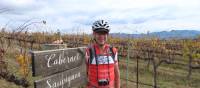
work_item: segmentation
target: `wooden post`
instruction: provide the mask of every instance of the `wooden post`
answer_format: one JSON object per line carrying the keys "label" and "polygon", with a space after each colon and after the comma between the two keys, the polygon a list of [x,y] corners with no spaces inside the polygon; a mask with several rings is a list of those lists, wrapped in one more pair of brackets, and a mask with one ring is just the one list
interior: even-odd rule
{"label": "wooden post", "polygon": [[188,73],[187,78],[189,80],[192,73],[192,56],[190,55],[188,55],[189,57],[188,69]]}
{"label": "wooden post", "polygon": [[157,71],[155,58],[154,56],[152,61],[153,65],[153,69],[154,73],[153,71],[154,81],[154,86],[153,84],[154,88],[157,88]]}
{"label": "wooden post", "polygon": [[139,78],[139,59],[138,61],[139,57],[135,58],[137,59],[137,71],[136,75],[137,79],[136,88],[138,88]]}

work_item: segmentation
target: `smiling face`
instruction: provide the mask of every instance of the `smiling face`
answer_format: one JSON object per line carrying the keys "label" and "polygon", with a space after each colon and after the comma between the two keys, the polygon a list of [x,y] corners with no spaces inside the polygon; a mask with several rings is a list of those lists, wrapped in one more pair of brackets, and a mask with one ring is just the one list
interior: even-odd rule
{"label": "smiling face", "polygon": [[94,39],[97,41],[95,42],[101,46],[103,46],[106,42],[108,38],[108,32],[107,32],[101,31],[103,32],[93,32]]}

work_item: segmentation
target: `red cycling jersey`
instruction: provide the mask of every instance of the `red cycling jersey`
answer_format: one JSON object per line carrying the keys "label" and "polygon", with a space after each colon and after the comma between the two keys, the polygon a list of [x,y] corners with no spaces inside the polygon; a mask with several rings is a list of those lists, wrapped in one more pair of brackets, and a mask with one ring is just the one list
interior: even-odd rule
{"label": "red cycling jersey", "polygon": [[[100,52],[100,50],[97,44],[94,44],[90,46],[86,49],[86,61],[87,67],[88,79],[88,83],[87,88],[114,88],[114,83],[115,75],[114,66],[117,62],[118,61],[117,58],[117,49],[115,48],[111,48],[113,50],[110,50],[110,45],[106,44],[104,46],[103,52]],[[99,86],[98,81],[104,79],[105,79],[109,80],[109,84],[105,86]],[[92,51],[90,50],[93,50],[96,55],[90,55]]]}

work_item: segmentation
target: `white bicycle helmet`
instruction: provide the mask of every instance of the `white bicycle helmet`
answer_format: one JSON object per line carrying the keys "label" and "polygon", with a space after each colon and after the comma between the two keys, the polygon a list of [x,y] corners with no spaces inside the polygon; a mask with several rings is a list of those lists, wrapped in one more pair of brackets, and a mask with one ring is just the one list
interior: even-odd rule
{"label": "white bicycle helmet", "polygon": [[103,20],[98,20],[94,22],[92,26],[92,30],[96,32],[104,31],[105,32],[109,32],[110,30],[110,26],[107,24],[109,23]]}

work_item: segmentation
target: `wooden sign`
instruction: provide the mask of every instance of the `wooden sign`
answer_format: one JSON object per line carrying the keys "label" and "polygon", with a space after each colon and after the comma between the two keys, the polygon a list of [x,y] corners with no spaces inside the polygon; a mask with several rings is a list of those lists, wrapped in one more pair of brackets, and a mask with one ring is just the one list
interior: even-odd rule
{"label": "wooden sign", "polygon": [[83,65],[81,64],[85,64],[85,48],[83,47],[79,47],[81,48],[74,48],[58,49],[54,50],[38,51],[33,51],[32,54],[32,68],[33,76],[37,76],[41,75],[44,76],[48,76],[52,74],[60,72],[74,68]]}
{"label": "wooden sign", "polygon": [[86,82],[86,77],[85,66],[79,66],[81,67],[77,67],[63,72],[47,77],[40,80],[35,81],[34,83],[34,87],[37,88],[73,88],[73,87],[77,88],[78,86],[86,84],[87,80]]}

